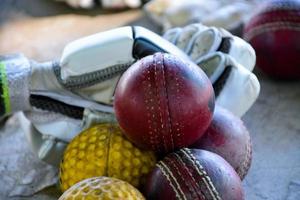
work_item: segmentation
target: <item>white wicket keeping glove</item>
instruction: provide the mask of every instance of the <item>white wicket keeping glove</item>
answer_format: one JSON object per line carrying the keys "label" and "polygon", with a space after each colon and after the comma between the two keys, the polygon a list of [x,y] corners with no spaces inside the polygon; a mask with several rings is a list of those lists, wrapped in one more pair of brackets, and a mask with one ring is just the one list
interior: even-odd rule
{"label": "white wicket keeping glove", "polygon": [[[201,24],[192,24],[182,28],[176,28],[168,30],[163,37],[174,44],[182,50],[199,66],[205,71],[213,84],[216,96],[216,103],[226,108],[238,116],[243,116],[256,100],[260,90],[260,85],[255,75],[251,72],[255,65],[256,57],[253,48],[246,42],[240,38],[234,36],[222,28],[208,27]],[[219,89],[222,82],[222,89]],[[231,66],[229,71],[228,66]]]}
{"label": "white wicket keeping glove", "polygon": [[260,86],[259,82],[257,78],[254,74],[250,72],[238,63],[229,55],[221,52],[214,52],[206,55],[199,59],[197,63],[205,72],[209,76],[211,81],[212,81],[215,93],[216,103],[217,104],[229,110],[237,116],[241,117],[249,110],[256,100],[259,94],[260,90]]}
{"label": "white wicket keeping glove", "polygon": [[[120,76],[130,65],[138,59],[159,51],[174,54],[184,59],[189,60],[189,57],[173,45],[152,32],[140,27],[125,27],[90,36],[73,42],[66,46],[60,62],[52,62],[39,64],[20,56],[3,59],[7,67],[4,70],[8,76],[8,91],[12,91],[6,102],[12,103],[7,108],[6,113],[13,112],[20,110],[25,110],[20,116],[23,128],[35,153],[38,154],[39,158],[52,164],[57,165],[61,159],[63,151],[68,142],[83,129],[95,121],[102,122],[110,122],[114,120],[114,115],[112,107],[113,95],[115,87]],[[208,68],[203,67],[215,86],[215,90],[219,97],[227,93],[225,88],[231,88],[228,80],[224,85],[216,81],[212,77],[217,77],[227,69],[227,63],[231,63],[227,59],[197,58],[199,63],[203,63],[199,66],[213,66]],[[240,67],[232,67],[232,71],[236,73]],[[225,72],[223,77],[228,77]],[[231,102],[221,101],[230,104]],[[11,65],[15,67],[8,67]],[[216,62],[210,62],[216,60]],[[238,64],[232,64],[234,66]]]}
{"label": "white wicket keeping glove", "polygon": [[196,62],[203,56],[211,52],[220,51],[227,54],[231,56],[239,63],[250,71],[252,71],[255,65],[256,57],[254,49],[247,42],[242,39],[238,37],[233,35],[224,29],[220,28],[212,27],[208,27],[198,23],[186,26],[183,28],[174,28],[167,31],[163,36],[167,40],[174,44],[190,56],[191,59]]}
{"label": "white wicket keeping glove", "polygon": [[146,13],[155,23],[163,28],[163,30],[167,30],[176,27],[182,27],[192,23],[202,23],[209,26],[216,26],[224,28],[230,30],[236,28],[247,20],[250,16],[256,5],[256,1],[242,0],[187,0],[153,0],[145,4],[143,8]]}
{"label": "white wicket keeping glove", "polygon": [[123,27],[116,29],[89,36],[70,43],[65,47],[60,62],[37,63],[29,60],[23,56],[19,55],[4,57],[0,58],[1,66],[1,75],[6,78],[1,79],[3,83],[1,84],[6,92],[1,99],[0,106],[1,104],[5,115],[19,111],[24,111],[20,116],[22,125],[28,139],[35,153],[43,160],[55,165],[59,164],[64,149],[67,143],[83,129],[87,124],[94,120],[105,122],[114,120],[113,106],[113,96],[116,84],[122,73],[136,60],[156,52],[167,52],[173,54],[190,61],[186,54],[185,54],[175,46],[166,40],[152,32],[142,27]]}

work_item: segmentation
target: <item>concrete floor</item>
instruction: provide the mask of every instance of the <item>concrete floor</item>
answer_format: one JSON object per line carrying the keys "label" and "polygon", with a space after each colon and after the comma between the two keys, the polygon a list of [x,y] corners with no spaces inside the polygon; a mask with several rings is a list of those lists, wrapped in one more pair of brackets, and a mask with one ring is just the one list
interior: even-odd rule
{"label": "concrete floor", "polygon": [[246,125],[250,130],[253,142],[253,162],[249,173],[244,182],[247,199],[252,200],[300,200],[300,82],[289,83],[283,82],[277,82],[267,79],[264,75],[258,74],[261,85],[261,93],[256,103],[243,118]]}
{"label": "concrete floor", "polygon": [[[249,129],[251,133],[253,144],[253,161],[249,173],[244,181],[244,186],[247,200],[300,200],[300,82],[280,82],[271,80],[256,70],[256,73],[261,83],[261,93],[256,103],[243,118],[246,125]],[[28,0],[24,1],[18,0],[1,0],[0,7],[0,23],[15,17],[17,13],[36,16],[45,15],[52,15],[60,13],[69,13],[74,11],[63,5],[44,0]],[[50,188],[32,197],[26,198],[17,197],[9,198],[7,197],[9,185],[6,183],[14,181],[13,177],[16,169],[8,169],[5,163],[0,161],[0,176],[4,178],[0,178],[0,199],[42,199],[48,200],[57,199],[58,195],[55,187]],[[0,129],[0,139],[6,143],[17,144],[11,138],[23,141],[25,136],[19,131],[18,127],[12,126],[15,122],[10,121],[8,125]],[[0,157],[14,155],[18,150],[13,151],[6,147],[0,145]],[[146,19],[134,22],[152,28],[156,28]],[[97,9],[90,12],[80,11],[83,14],[97,14]],[[29,150],[21,153],[34,157]],[[12,157],[10,161],[19,162]],[[27,144],[23,144],[23,148],[28,148]],[[32,163],[27,163],[29,168]],[[44,165],[36,161],[38,165]],[[45,168],[49,167],[45,165]]]}

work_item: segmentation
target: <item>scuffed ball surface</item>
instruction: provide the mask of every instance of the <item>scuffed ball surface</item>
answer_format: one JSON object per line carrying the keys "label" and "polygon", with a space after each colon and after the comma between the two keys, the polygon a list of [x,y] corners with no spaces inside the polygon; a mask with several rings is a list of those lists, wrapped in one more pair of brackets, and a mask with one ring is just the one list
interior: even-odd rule
{"label": "scuffed ball surface", "polygon": [[128,138],[138,146],[142,148],[155,151],[161,155],[165,155],[175,150],[186,147],[192,144],[202,136],[211,122],[215,104],[213,87],[209,79],[201,69],[195,64],[170,54],[156,53],[156,54],[145,57],[135,63],[127,69],[121,77],[116,87],[114,99],[114,107],[117,120]]}
{"label": "scuffed ball surface", "polygon": [[200,149],[210,151],[219,155],[225,159],[236,171],[242,180],[246,176],[251,165],[252,157],[252,145],[250,135],[247,128],[244,124],[242,120],[233,114],[229,111],[219,106],[216,106],[212,122],[202,138],[201,138],[189,147],[191,148]]}
{"label": "scuffed ball surface", "polygon": [[58,200],[73,200],[77,199],[84,200],[90,200],[94,199],[103,200],[114,200],[118,199],[135,200],[145,200],[142,194],[135,188],[131,185],[126,182],[114,178],[102,177],[96,177],[87,179],[80,182],[73,186],[64,193]]}
{"label": "scuffed ball surface", "polygon": [[60,185],[63,192],[78,182],[84,179],[97,176],[103,176],[114,177],[128,182],[137,188],[143,180],[144,182],[145,177],[152,169],[155,166],[156,160],[154,153],[150,151],[143,151],[134,146],[133,144],[124,137],[120,128],[115,124],[100,124],[84,131],[74,138],[68,146],[64,154],[63,160],[60,167]]}
{"label": "scuffed ball surface", "polygon": [[252,45],[255,50],[257,59],[256,66],[271,77],[278,79],[295,80],[300,80],[300,61],[299,57],[300,51],[300,36],[300,0],[269,0],[261,4],[257,10],[259,11],[253,15],[245,25],[244,32],[244,38]]}
{"label": "scuffed ball surface", "polygon": [[217,154],[204,150],[190,149],[184,148],[180,150],[169,154],[156,164],[156,166],[149,176],[143,190],[146,200],[225,200],[245,200],[244,193],[241,180],[229,163]]}

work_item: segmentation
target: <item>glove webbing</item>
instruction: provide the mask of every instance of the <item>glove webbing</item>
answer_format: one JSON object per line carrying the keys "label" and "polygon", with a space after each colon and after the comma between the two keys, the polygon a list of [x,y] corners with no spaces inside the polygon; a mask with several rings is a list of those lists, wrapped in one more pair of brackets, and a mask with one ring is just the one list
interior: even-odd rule
{"label": "glove webbing", "polygon": [[[222,90],[228,78],[232,68],[232,66],[226,66],[222,74],[221,75],[213,85],[214,90],[216,98],[218,96]],[[231,44],[230,42],[231,38],[227,37],[223,38],[221,43],[217,51],[220,51],[224,53],[229,53],[230,48]]]}
{"label": "glove webbing", "polygon": [[232,39],[228,37],[224,37],[226,38],[222,38],[222,41],[218,49],[216,50],[218,51],[222,51],[220,52],[227,53],[228,55],[231,45],[230,40]]}
{"label": "glove webbing", "polygon": [[215,94],[215,97],[219,97],[218,96],[222,90],[224,86],[225,85],[228,78],[232,69],[232,66],[226,66],[223,73],[221,75],[213,85],[214,90]]}
{"label": "glove webbing", "polygon": [[67,116],[71,118],[78,119],[82,119],[84,110],[83,108],[67,104],[48,97],[37,95],[31,95],[30,98],[30,104],[34,107],[39,109],[53,112],[62,114]]}

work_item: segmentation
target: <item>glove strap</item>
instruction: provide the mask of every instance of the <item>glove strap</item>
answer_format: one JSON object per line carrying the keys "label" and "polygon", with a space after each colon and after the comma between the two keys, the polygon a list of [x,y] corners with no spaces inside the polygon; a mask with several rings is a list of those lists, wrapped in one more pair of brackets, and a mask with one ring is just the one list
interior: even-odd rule
{"label": "glove strap", "polygon": [[17,111],[26,110],[30,109],[29,98],[29,91],[28,84],[29,86],[30,65],[29,61],[23,56],[19,54],[13,54],[15,55],[0,56],[0,116],[4,115],[8,115]]}

